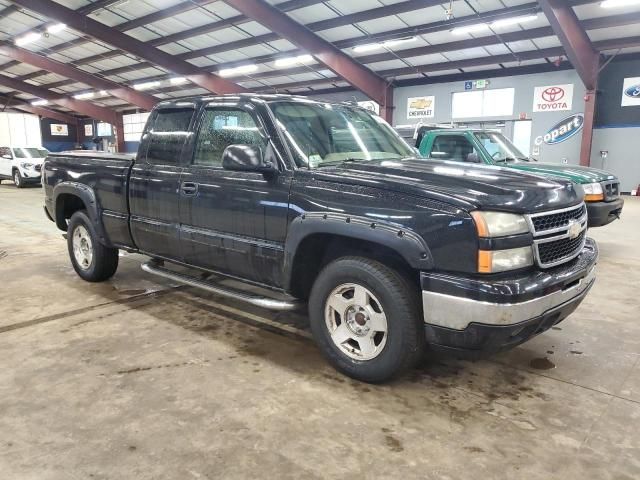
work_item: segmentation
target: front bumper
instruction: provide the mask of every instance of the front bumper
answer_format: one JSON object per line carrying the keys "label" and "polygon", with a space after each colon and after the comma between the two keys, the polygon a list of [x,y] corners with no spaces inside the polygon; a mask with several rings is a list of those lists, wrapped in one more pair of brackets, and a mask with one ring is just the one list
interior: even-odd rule
{"label": "front bumper", "polygon": [[516,278],[501,280],[470,279],[426,272],[422,274],[424,322],[427,341],[434,350],[453,350],[475,356],[479,353],[492,353],[511,348],[547,330],[564,319],[574,311],[582,301],[595,281],[595,267],[599,254],[594,240],[588,239],[582,252],[577,258],[563,265],[548,270],[529,273]]}
{"label": "front bumper", "polygon": [[624,203],[622,197],[609,202],[588,202],[586,203],[588,214],[588,227],[597,227],[606,225],[620,217]]}

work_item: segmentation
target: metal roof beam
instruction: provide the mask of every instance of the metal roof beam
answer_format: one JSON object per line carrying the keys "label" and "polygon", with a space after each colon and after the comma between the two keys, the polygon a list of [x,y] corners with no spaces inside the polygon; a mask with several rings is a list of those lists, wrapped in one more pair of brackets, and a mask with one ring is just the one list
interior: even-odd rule
{"label": "metal roof beam", "polygon": [[597,79],[600,62],[600,56],[572,8],[565,1],[557,0],[538,0],[554,32],[560,40],[569,59],[581,78],[587,90],[593,90],[597,83]]}
{"label": "metal roof beam", "polygon": [[113,96],[126,101],[131,104],[146,110],[151,110],[158,100],[153,96],[139,92],[133,89],[75,68],[63,63],[55,61],[27,50],[12,45],[5,42],[0,44],[0,54],[6,55],[19,61],[66,77],[75,81],[84,83],[101,90],[106,90]]}
{"label": "metal roof beam", "polygon": [[193,65],[136,39],[50,0],[13,0],[16,4],[45,16],[66,24],[70,27],[82,33],[110,44],[120,49],[156,64],[187,78],[196,84],[213,93],[237,93],[247,91],[244,88],[228,80],[212,74]]}
{"label": "metal roof beam", "polygon": [[20,99],[13,98],[4,94],[0,94],[1,103],[4,103],[6,108],[11,108],[38,115],[44,118],[48,118],[75,125],[77,121],[77,117],[54,110],[31,105]]}

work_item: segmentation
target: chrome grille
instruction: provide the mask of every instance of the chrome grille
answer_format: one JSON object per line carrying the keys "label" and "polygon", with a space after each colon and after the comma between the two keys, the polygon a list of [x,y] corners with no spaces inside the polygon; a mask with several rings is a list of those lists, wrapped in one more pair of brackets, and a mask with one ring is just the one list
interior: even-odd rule
{"label": "chrome grille", "polygon": [[559,210],[528,215],[528,221],[534,237],[534,252],[537,264],[543,268],[550,268],[567,262],[579,255],[586,241],[587,213],[586,207],[584,203],[577,206]]}

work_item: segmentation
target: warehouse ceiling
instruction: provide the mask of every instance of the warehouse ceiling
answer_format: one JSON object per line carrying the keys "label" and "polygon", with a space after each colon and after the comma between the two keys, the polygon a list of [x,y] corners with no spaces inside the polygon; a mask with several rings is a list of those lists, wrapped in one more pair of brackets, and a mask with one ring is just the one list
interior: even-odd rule
{"label": "warehouse ceiling", "polygon": [[[116,34],[122,33],[141,42],[150,51],[159,50],[171,55],[176,64],[175,69],[135,54],[125,44],[118,48],[93,31],[80,31],[10,1],[0,0],[0,44],[29,51],[158,99],[207,93],[206,89],[180,74],[177,65],[187,62],[204,73],[212,73],[250,91],[305,94],[350,88],[350,84],[289,40],[284,39],[259,23],[244,16],[224,1],[190,0],[67,0],[59,3],[108,27]],[[516,0],[459,0],[442,2],[430,0],[360,0],[338,1],[288,0],[284,2],[269,0],[272,5],[380,76],[396,85],[454,79],[483,72],[510,74],[569,67],[564,49],[537,2]],[[604,8],[601,1],[567,0],[597,50],[607,56],[640,52],[640,7]],[[88,79],[86,82],[17,60],[10,52],[0,50],[0,67],[3,75],[48,91],[119,111],[132,110],[139,106]],[[40,95],[0,85],[0,95],[17,101],[44,103]],[[55,104],[59,111],[76,111],[73,106]]]}

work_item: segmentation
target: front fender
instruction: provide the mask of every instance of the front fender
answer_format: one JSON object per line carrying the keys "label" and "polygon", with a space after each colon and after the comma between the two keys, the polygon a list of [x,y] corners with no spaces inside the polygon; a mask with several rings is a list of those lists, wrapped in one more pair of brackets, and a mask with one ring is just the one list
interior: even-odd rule
{"label": "front fender", "polygon": [[404,227],[385,222],[375,221],[365,217],[334,213],[311,212],[296,217],[290,224],[284,250],[284,267],[285,289],[290,288],[290,282],[295,256],[298,248],[305,238],[314,234],[326,234],[366,241],[384,246],[393,250],[406,260],[409,265],[417,270],[431,270],[434,265],[432,254],[424,239],[413,231]]}

